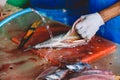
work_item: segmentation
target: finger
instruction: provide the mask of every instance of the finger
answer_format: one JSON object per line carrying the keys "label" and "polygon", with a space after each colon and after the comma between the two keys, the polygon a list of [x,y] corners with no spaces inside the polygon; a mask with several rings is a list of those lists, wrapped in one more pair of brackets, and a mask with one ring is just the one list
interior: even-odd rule
{"label": "finger", "polygon": [[77,24],[76,25],[76,29],[78,30],[82,29],[83,26],[81,22]]}
{"label": "finger", "polygon": [[89,35],[88,33],[86,38],[89,40],[96,34],[93,32],[89,32]]}
{"label": "finger", "polygon": [[85,16],[81,16],[80,18],[75,21],[72,27],[73,28],[75,28],[77,24],[78,23],[84,20],[85,18]]}
{"label": "finger", "polygon": [[87,40],[91,40],[92,36],[89,35],[87,36],[86,37]]}
{"label": "finger", "polygon": [[87,37],[87,36],[86,32],[85,32],[81,34],[82,38],[86,39]]}

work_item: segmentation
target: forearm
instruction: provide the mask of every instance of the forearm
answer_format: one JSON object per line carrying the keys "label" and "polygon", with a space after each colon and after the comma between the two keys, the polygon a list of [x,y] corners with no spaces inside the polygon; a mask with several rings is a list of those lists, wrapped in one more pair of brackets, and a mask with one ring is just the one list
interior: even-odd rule
{"label": "forearm", "polygon": [[105,22],[111,19],[112,18],[116,17],[116,16],[120,15],[120,1],[110,7],[103,10],[99,12],[102,17],[104,21]]}

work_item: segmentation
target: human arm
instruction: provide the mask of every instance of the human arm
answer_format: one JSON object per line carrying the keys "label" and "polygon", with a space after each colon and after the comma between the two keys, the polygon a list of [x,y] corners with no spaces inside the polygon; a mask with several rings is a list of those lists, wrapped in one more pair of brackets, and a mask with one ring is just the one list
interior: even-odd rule
{"label": "human arm", "polygon": [[115,4],[111,6],[110,7],[103,10],[99,12],[99,13],[103,19],[104,21],[105,22],[111,19],[112,18],[116,17],[116,16],[120,15],[120,1]]}
{"label": "human arm", "polygon": [[99,12],[94,13],[86,15],[81,16],[81,18],[80,18],[75,22],[74,26],[78,34],[79,34],[84,38],[90,40],[95,34],[99,29],[100,26],[103,25],[104,25],[104,23],[113,18],[119,15],[120,15],[120,1],[111,6]]}

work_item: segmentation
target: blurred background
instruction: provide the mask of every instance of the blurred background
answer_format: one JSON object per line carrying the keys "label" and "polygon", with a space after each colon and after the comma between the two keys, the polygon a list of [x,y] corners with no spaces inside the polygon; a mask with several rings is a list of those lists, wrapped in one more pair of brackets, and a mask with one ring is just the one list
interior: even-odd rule
{"label": "blurred background", "polygon": [[[16,0],[7,0],[7,2],[4,8],[4,13],[5,12],[8,12],[6,13],[11,14],[21,9],[23,9],[29,7],[33,8],[38,11],[43,15],[46,16],[51,19],[61,22],[70,26],[72,26],[72,25],[76,19],[77,19],[82,15],[86,13],[87,13],[88,9],[87,11],[88,3],[87,4],[88,0],[78,0],[74,1],[74,5],[72,0],[68,0],[64,1],[65,0],[60,1],[58,0],[54,1],[56,0],[51,1],[47,0],[20,0],[22,1]],[[5,9],[6,9],[8,10],[5,11]],[[75,4],[77,3],[78,5]],[[48,5],[45,5],[46,4]],[[79,8],[80,7],[82,8]]]}

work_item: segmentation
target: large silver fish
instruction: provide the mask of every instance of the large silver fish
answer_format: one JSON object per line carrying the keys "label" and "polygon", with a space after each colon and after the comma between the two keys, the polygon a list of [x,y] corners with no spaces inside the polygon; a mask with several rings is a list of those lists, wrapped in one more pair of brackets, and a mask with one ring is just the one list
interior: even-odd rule
{"label": "large silver fish", "polygon": [[[58,69],[54,72],[43,77],[45,80],[61,80],[66,77],[67,74],[71,72],[77,73],[75,72],[80,72],[85,69],[90,69],[91,67],[89,64],[80,62],[76,62],[78,63],[65,65],[65,68],[63,69]],[[37,79],[35,80],[42,80],[39,78]]]}

